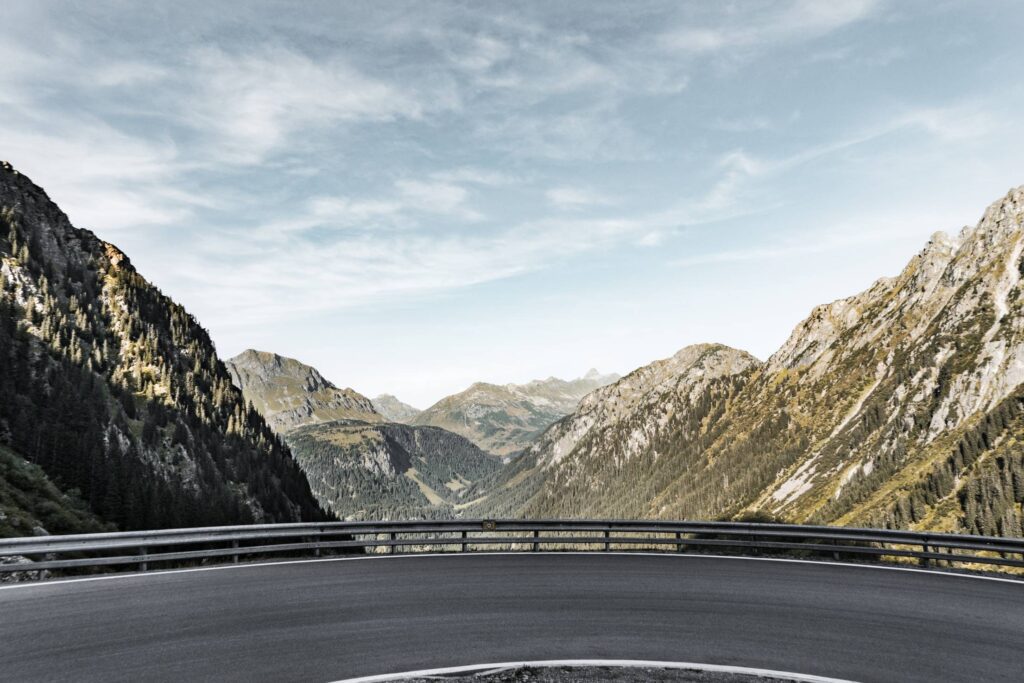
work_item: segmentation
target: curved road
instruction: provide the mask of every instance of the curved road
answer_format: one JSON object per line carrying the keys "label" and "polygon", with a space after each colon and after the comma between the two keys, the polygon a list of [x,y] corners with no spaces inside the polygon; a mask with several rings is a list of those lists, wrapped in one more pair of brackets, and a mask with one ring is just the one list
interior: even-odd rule
{"label": "curved road", "polygon": [[863,681],[1020,680],[1024,673],[1024,583],[846,565],[672,555],[524,553],[375,558],[255,565],[0,588],[0,680],[55,680],[336,680],[350,677],[489,662],[565,659],[632,659],[697,662],[779,670]]}

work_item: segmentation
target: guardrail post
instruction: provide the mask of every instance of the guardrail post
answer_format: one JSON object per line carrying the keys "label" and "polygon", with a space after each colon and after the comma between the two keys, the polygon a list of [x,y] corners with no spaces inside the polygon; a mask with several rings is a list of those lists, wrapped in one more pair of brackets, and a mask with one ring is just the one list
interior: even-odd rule
{"label": "guardrail post", "polygon": [[306,544],[313,545],[313,553],[314,557],[320,557],[320,550],[319,546],[320,536],[307,536],[303,537]]}
{"label": "guardrail post", "polygon": [[[532,547],[533,552],[539,552],[540,548],[540,543],[535,540]],[[533,531],[533,538],[535,539],[539,538],[540,532],[538,528]]]}
{"label": "guardrail post", "polygon": [[[926,567],[926,568],[930,566],[930,559],[926,557],[922,557],[920,562],[922,566]],[[922,550],[925,554],[929,552],[929,544],[926,539],[922,544]]]}
{"label": "guardrail post", "polygon": [[[236,564],[239,562],[239,554],[236,553],[232,555],[232,562]],[[239,547],[239,543],[238,539],[232,539],[232,548],[236,549]]]}
{"label": "guardrail post", "polygon": [[461,552],[465,553],[468,549],[468,544],[466,540],[468,536],[468,532],[464,529],[461,533],[461,537],[463,541],[461,545]]}
{"label": "guardrail post", "polygon": [[[145,572],[148,568],[148,564],[145,559],[143,559],[139,564],[139,572]],[[147,556],[147,551],[146,547],[139,547],[139,554],[144,558]]]}
{"label": "guardrail post", "polygon": [[[397,546],[392,543],[389,547],[389,554],[396,554]],[[397,536],[396,532],[390,532],[389,537],[391,541],[395,541]]]}
{"label": "guardrail post", "polygon": [[321,557],[321,551],[320,544],[322,540],[323,531],[324,531],[323,527],[318,527],[318,533],[316,539],[316,546],[314,550],[314,557]]}
{"label": "guardrail post", "polygon": [[604,533],[604,537],[606,540],[604,544],[604,551],[609,551],[610,549],[610,544],[607,539],[610,537],[610,530],[605,530]]}
{"label": "guardrail post", "polygon": [[682,538],[682,532],[676,532],[675,537],[677,542],[676,545],[676,551],[681,553],[685,551],[685,545],[681,542]]}

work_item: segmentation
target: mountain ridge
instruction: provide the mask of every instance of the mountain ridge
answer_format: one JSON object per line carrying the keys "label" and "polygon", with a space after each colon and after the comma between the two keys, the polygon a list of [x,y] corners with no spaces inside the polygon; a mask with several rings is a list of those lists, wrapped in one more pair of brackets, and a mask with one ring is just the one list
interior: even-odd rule
{"label": "mountain ridge", "polygon": [[18,456],[39,467],[62,492],[75,492],[95,517],[124,529],[269,521],[325,520],[298,465],[256,412],[248,410],[222,364],[207,333],[189,313],[141,276],[121,250],[87,230],[76,228],[42,188],[4,162],[0,166],[0,359],[5,371],[0,376],[0,440]]}
{"label": "mountain ridge", "polygon": [[[678,389],[665,398],[676,414],[700,419],[667,421],[661,406],[631,405],[615,425],[588,423],[586,400],[577,412],[552,426],[523,458],[491,482],[472,509],[481,514],[574,515],[679,518],[734,517],[755,512],[799,522],[835,523],[1021,535],[1024,486],[1024,289],[1020,284],[1024,266],[1024,188],[1013,189],[986,209],[978,223],[953,237],[937,232],[896,276],[878,279],[865,291],[814,308],[773,355],[723,386],[701,388],[696,395]],[[612,385],[593,395],[594,402],[609,402],[617,387]],[[604,438],[604,449],[590,447]],[[543,472],[538,464],[554,462]]]}
{"label": "mountain ridge", "polygon": [[466,437],[488,452],[507,457],[516,455],[551,424],[572,411],[586,394],[618,378],[618,375],[601,375],[595,371],[593,375],[566,381],[553,377],[521,384],[496,384],[477,381],[461,392],[445,397],[421,412],[412,420],[412,424],[438,426]]}
{"label": "mountain ridge", "polygon": [[293,428],[306,424],[344,419],[354,419],[366,422],[383,422],[384,418],[377,412],[369,399],[350,388],[340,389],[322,376],[316,368],[294,359],[271,352],[248,349],[225,362],[234,383],[276,432],[283,435]]}

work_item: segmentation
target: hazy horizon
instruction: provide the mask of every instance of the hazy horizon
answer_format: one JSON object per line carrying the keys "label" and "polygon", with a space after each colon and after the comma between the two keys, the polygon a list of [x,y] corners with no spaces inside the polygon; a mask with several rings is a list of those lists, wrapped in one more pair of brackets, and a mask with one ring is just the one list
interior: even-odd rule
{"label": "hazy horizon", "polygon": [[1011,188],[1024,183],[1024,144],[1017,128],[1024,90],[1012,77],[1023,57],[1024,6],[1011,2],[851,2],[549,3],[511,7],[498,3],[306,3],[298,10],[277,2],[238,6],[187,2],[156,9],[125,3],[8,2],[0,32],[0,155],[43,187],[76,224],[121,247],[143,275],[184,306],[210,331],[223,359],[256,347],[316,366],[329,380],[372,396],[387,392],[421,409],[475,381],[518,383],[550,376],[572,379],[592,369],[623,374],[693,343],[718,341],[767,359],[814,306],[862,291],[879,277],[895,275],[937,229],[955,233]]}

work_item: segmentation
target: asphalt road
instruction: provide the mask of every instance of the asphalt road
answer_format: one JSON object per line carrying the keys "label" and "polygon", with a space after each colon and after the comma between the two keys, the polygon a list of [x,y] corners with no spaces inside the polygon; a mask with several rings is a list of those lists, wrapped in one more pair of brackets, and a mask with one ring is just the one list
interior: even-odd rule
{"label": "asphalt road", "polygon": [[1024,679],[1024,584],[947,575],[838,565],[740,559],[612,554],[477,555],[382,558],[251,566],[0,588],[0,679],[14,681],[55,680],[298,680],[331,681],[348,677],[489,662],[565,659],[633,659],[698,662],[770,669],[864,681],[1019,681]]}

